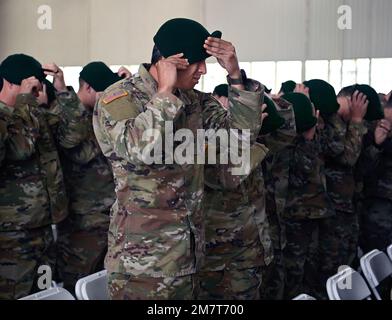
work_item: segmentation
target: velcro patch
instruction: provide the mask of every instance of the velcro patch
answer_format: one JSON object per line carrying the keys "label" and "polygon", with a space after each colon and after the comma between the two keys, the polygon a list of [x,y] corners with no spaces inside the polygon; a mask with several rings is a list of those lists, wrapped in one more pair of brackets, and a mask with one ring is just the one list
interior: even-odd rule
{"label": "velcro patch", "polygon": [[128,92],[122,89],[119,89],[109,93],[103,100],[104,103],[107,104],[108,104],[113,101],[117,99],[128,95]]}

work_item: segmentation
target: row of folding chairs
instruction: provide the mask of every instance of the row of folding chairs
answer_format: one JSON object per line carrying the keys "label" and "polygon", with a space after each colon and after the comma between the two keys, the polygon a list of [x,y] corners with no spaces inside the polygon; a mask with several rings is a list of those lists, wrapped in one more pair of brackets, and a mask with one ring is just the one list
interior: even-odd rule
{"label": "row of folding chairs", "polygon": [[[361,276],[361,274],[350,267],[345,267],[336,274],[328,279],[326,286],[328,294],[330,300],[371,300],[373,295],[377,301],[382,299],[379,288],[385,280],[392,278],[392,243],[387,250],[387,254],[379,250],[375,249],[361,257],[360,262],[362,271],[365,279]],[[104,270],[78,280],[75,287],[75,295],[78,300],[109,300],[107,272],[108,271]],[[75,298],[69,291],[55,285],[51,288],[25,297],[19,300],[75,300]],[[315,298],[306,294],[301,294],[292,300],[315,300]]]}
{"label": "row of folding chairs", "polygon": [[[347,266],[343,267],[339,272],[328,279],[326,285],[328,296],[330,300],[370,300],[374,299],[379,300],[388,299],[392,299],[392,286],[392,243],[387,249],[387,253],[376,249],[371,251],[360,258],[360,264],[363,276],[357,271]],[[316,300],[315,298],[306,294],[301,294],[292,300]]]}
{"label": "row of folding chairs", "polygon": [[[107,271],[103,270],[78,280],[75,287],[75,295],[78,300],[109,300],[108,287]],[[20,299],[18,300],[75,300],[75,298],[70,292],[63,288],[59,287],[55,284],[52,284],[52,287],[48,289],[39,292]]]}

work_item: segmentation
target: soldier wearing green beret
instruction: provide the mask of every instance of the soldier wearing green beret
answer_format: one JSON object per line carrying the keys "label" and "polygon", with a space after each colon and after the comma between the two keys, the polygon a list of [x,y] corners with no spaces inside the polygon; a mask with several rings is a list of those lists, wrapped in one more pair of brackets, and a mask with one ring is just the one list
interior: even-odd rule
{"label": "soldier wearing green beret", "polygon": [[290,93],[282,96],[282,98],[292,103],[294,110],[297,135],[294,145],[293,155],[289,168],[289,176],[288,195],[283,216],[286,233],[287,243],[283,253],[286,271],[285,298],[290,299],[301,293],[316,294],[315,289],[319,282],[317,275],[317,263],[312,255],[314,251],[320,252],[320,261],[324,259],[328,252],[328,243],[323,242],[323,235],[326,231],[325,223],[334,213],[326,191],[324,167],[324,160],[319,135],[316,131],[317,119],[314,108],[307,96],[301,93]]}
{"label": "soldier wearing green beret", "polygon": [[[360,246],[364,252],[368,252],[374,249],[385,250],[387,246],[392,243],[392,221],[391,206],[392,202],[391,191],[391,152],[392,104],[392,99],[389,99],[384,106],[384,119],[378,121],[374,130],[371,135],[367,135],[364,140],[364,144],[367,145],[365,158],[367,173],[364,180],[364,208],[361,213],[360,226]],[[385,296],[386,299],[390,298]]]}
{"label": "soldier wearing green beret", "polygon": [[[186,129],[195,133],[199,129],[217,128],[228,129],[249,129],[252,137],[261,129],[263,89],[260,83],[244,77],[240,70],[234,46],[221,38],[221,32],[209,33],[203,26],[192,20],[179,18],[169,20],[161,26],[155,36],[151,64],[141,64],[138,73],[127,80],[120,81],[106,90],[95,107],[94,120],[94,130],[102,150],[112,165],[116,186],[116,201],[113,206],[109,232],[109,247],[105,262],[109,277],[109,291],[112,299],[191,299],[197,297],[199,284],[198,273],[203,263],[205,249],[204,178],[204,166],[195,161],[183,164],[171,161],[169,150],[165,150],[164,162],[150,159],[144,151],[147,146],[157,146],[159,139],[149,143],[142,136],[148,132],[154,132],[158,136],[165,135],[165,145],[173,141],[170,130]],[[229,85],[228,96],[230,113],[226,112],[213,96],[193,90],[201,76],[206,73],[205,59],[213,55],[228,73]]]}
{"label": "soldier wearing green beret", "polygon": [[297,83],[291,80],[290,80],[283,82],[281,85],[281,87],[278,94],[281,95],[285,95],[283,94],[294,92],[295,89],[297,85]]}
{"label": "soldier wearing green beret", "polygon": [[[208,300],[257,300],[260,296],[259,289],[262,282],[262,268],[270,263],[272,259],[272,253],[271,240],[269,234],[269,226],[265,210],[265,195],[264,182],[261,164],[269,150],[264,145],[253,141],[250,152],[252,167],[249,176],[240,179],[232,178],[225,166],[206,164],[205,169],[205,227],[206,257],[200,273],[200,290],[199,299]],[[220,85],[213,91],[223,96],[228,94],[228,85]],[[221,116],[226,115],[229,108],[227,104],[222,103]],[[216,127],[221,124],[213,118],[214,122],[207,121],[208,127]],[[204,118],[209,119],[210,108],[206,108]],[[236,183],[227,183],[226,179],[236,181]],[[263,118],[268,115],[264,113]]]}
{"label": "soldier wearing green beret", "polygon": [[366,252],[375,249],[384,250],[391,241],[391,237],[390,200],[390,180],[389,167],[390,159],[389,147],[392,118],[391,107],[392,104],[390,99],[385,104],[383,108],[381,103],[375,90],[367,85],[354,85],[351,90],[357,90],[364,93],[368,98],[369,103],[366,124],[368,131],[363,140],[363,144],[359,161],[357,165],[356,172],[357,193],[355,198],[357,211],[360,216],[360,247]]}
{"label": "soldier wearing green beret", "polygon": [[66,146],[77,138],[80,121],[76,119],[75,123],[70,123],[68,115],[72,111],[59,117],[38,106],[37,98],[42,90],[42,84],[45,74],[40,63],[32,57],[20,53],[7,57],[0,66],[0,74],[3,80],[3,85],[0,95],[0,104],[2,124],[1,147],[0,211],[2,215],[2,220],[0,226],[1,247],[0,254],[0,297],[6,299],[14,299],[27,295],[36,289],[35,280],[38,276],[37,269],[42,264],[52,265],[52,252],[53,238],[51,224],[61,222],[67,216],[67,202],[62,171],[56,145]]}
{"label": "soldier wearing green beret", "polygon": [[228,107],[228,85],[226,84],[220,84],[214,88],[212,95],[221,103],[223,107],[227,109]]}
{"label": "soldier wearing green beret", "polygon": [[[58,227],[57,260],[59,276],[64,283],[64,287],[72,292],[78,279],[103,269],[103,262],[107,249],[107,234],[109,226],[109,211],[115,199],[113,176],[111,167],[106,158],[102,153],[94,134],[92,125],[93,109],[99,95],[109,86],[121,79],[120,75],[111,71],[107,65],[100,61],[88,63],[80,72],[79,89],[76,94],[71,88],[57,98],[57,104],[52,107],[59,112],[68,109],[81,109],[84,117],[84,136],[78,142],[67,147],[60,148],[60,153],[63,166],[66,186],[69,199],[69,216]],[[54,78],[54,84],[64,83],[62,71],[54,64],[49,64],[44,66]],[[124,67],[121,71],[125,71]]]}
{"label": "soldier wearing green beret", "polygon": [[264,267],[262,278],[263,278],[262,284],[260,290],[261,299],[266,300],[283,300],[285,277],[285,268],[283,262],[283,251],[286,245],[286,236],[283,218],[288,191],[289,171],[289,165],[292,158],[295,138],[296,138],[296,129],[294,111],[291,103],[281,98],[276,97],[271,99],[265,95],[266,111],[268,116],[264,122],[262,128],[258,141],[265,144],[270,151],[263,163],[263,173],[265,178],[266,200],[266,211],[270,228],[270,235],[272,242],[274,258],[270,265]]}
{"label": "soldier wearing green beret", "polygon": [[310,97],[321,116],[319,123],[321,144],[325,161],[325,169],[327,192],[336,214],[324,220],[323,236],[324,251],[315,256],[313,260],[317,261],[319,278],[317,294],[320,298],[326,298],[325,282],[331,276],[336,273],[341,265],[351,265],[347,254],[348,250],[355,253],[357,244],[357,220],[353,204],[353,199],[355,188],[353,171],[361,149],[361,143],[365,130],[362,119],[365,115],[367,106],[365,96],[356,94],[348,100],[342,96],[337,97],[334,88],[324,80],[314,79],[303,83],[309,88]]}

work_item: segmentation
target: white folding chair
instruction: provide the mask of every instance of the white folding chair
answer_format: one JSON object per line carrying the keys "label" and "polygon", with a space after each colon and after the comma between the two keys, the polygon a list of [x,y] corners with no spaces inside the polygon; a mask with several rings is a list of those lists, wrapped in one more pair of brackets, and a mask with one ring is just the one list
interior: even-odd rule
{"label": "white folding chair", "polygon": [[377,288],[382,282],[392,276],[392,262],[385,253],[377,249],[375,249],[363,256],[360,260],[361,267],[364,275],[373,293],[377,300],[382,300],[379,290]]}
{"label": "white folding chair", "polygon": [[52,287],[54,288],[47,289],[37,293],[24,297],[18,300],[75,300],[75,299],[70,292],[65,289],[58,287]]}
{"label": "white folding chair", "polygon": [[328,296],[330,300],[371,300],[371,292],[362,276],[356,271],[349,267],[345,267],[345,268],[333,276],[328,279],[326,285]]}
{"label": "white folding chair", "polygon": [[301,294],[297,296],[292,299],[293,300],[317,300],[314,297],[307,294]]}
{"label": "white folding chair", "polygon": [[388,246],[387,251],[389,257],[392,262],[392,244]]}
{"label": "white folding chair", "polygon": [[109,300],[108,285],[107,270],[101,271],[78,280],[75,287],[75,293],[78,300]]}

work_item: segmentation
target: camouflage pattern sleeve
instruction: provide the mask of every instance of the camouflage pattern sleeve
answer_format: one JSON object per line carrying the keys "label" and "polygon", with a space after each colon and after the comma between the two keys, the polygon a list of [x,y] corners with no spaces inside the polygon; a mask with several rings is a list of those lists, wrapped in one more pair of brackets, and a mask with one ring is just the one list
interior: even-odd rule
{"label": "camouflage pattern sleeve", "polygon": [[387,149],[389,144],[388,139],[381,145],[377,145],[374,138],[375,130],[375,126],[371,126],[368,131],[365,135],[363,139],[362,151],[361,154],[360,159],[357,165],[357,170],[359,169],[364,176],[372,176],[379,165],[382,157],[383,152]]}
{"label": "camouflage pattern sleeve", "polygon": [[[231,162],[223,164],[221,162],[217,167],[219,180],[223,187],[229,189],[235,189],[257,168],[267,155],[269,149],[260,143],[256,143],[256,138],[261,128],[261,107],[263,100],[263,91],[264,87],[257,82],[249,79],[245,90],[239,90],[235,88],[229,87],[229,107],[227,111],[213,96],[201,93],[200,99],[203,106],[203,126],[205,130],[211,129],[216,130],[223,129],[225,130],[236,129],[240,130],[237,136],[239,145],[245,148],[249,147],[249,158],[244,160],[248,163],[235,164]],[[220,153],[227,151],[229,155],[233,150],[220,144],[215,146],[216,150],[217,159],[220,159]],[[250,137],[248,138],[241,133],[245,129],[250,129]],[[243,156],[243,148],[235,151],[239,157]],[[233,174],[234,170],[245,174]],[[209,151],[215,147],[208,144]]]}
{"label": "camouflage pattern sleeve", "polygon": [[264,98],[264,86],[254,80],[248,79],[244,90],[240,90],[229,85],[229,91],[228,96],[229,102],[229,106],[228,110],[221,110],[222,108],[219,102],[210,95],[204,95],[202,103],[203,107],[203,114],[204,128],[207,129],[211,128],[216,129],[222,128],[225,129],[237,129],[242,130],[246,129],[250,130],[251,138],[250,143],[253,143],[258,135],[262,125],[261,118],[262,109],[261,108]]}
{"label": "camouflage pattern sleeve", "polygon": [[325,155],[333,159],[339,163],[346,166],[353,167],[356,163],[361,152],[363,135],[366,133],[366,127],[362,124],[349,123],[348,127],[338,114],[334,114],[325,120],[325,127],[321,131],[321,140]]}
{"label": "camouflage pattern sleeve", "polygon": [[17,96],[15,106],[7,128],[8,134],[8,138],[6,142],[7,148],[7,153],[6,158],[17,161],[29,159],[36,151],[35,147],[37,139],[39,135],[39,124],[37,119],[31,115],[30,106],[33,106],[37,104],[35,98],[30,94],[22,94]]}
{"label": "camouflage pattern sleeve", "polygon": [[297,135],[296,133],[295,118],[293,108],[289,107],[290,108],[278,110],[278,114],[285,119],[284,125],[276,131],[266,135],[258,137],[258,141],[264,141],[269,150],[271,154],[275,154],[282,151],[288,147],[293,146],[294,141]]}
{"label": "camouflage pattern sleeve", "polygon": [[[248,173],[246,174],[235,175],[231,173],[233,172],[233,168],[237,168],[241,166],[230,163],[228,164],[219,164],[214,166],[215,176],[206,178],[206,184],[212,188],[217,189],[236,190],[253,172],[257,168],[258,168],[267,155],[269,150],[264,144],[259,143],[255,142],[250,148],[250,162],[244,170]],[[217,154],[217,159],[219,159],[219,154]],[[212,184],[211,181],[215,181]]]}
{"label": "camouflage pattern sleeve", "polygon": [[94,137],[90,137],[92,138],[83,142],[74,148],[62,150],[67,158],[76,163],[81,164],[86,164],[90,162],[90,161],[94,159],[102,153],[100,148]]}
{"label": "camouflage pattern sleeve", "polygon": [[5,157],[6,150],[5,149],[5,144],[8,138],[7,122],[6,120],[0,112],[0,168]]}
{"label": "camouflage pattern sleeve", "polygon": [[[114,88],[103,95],[96,106],[95,110],[98,110],[98,118],[99,126],[104,128],[103,133],[97,133],[101,136],[98,141],[106,141],[114,148],[114,152],[119,156],[134,164],[149,164],[150,159],[148,158],[150,151],[154,149],[155,144],[160,142],[159,138],[164,136],[165,128],[165,122],[174,121],[182,111],[184,105],[182,101],[172,94],[155,93],[149,101],[140,109],[137,104],[139,101],[133,97],[131,92],[124,89],[120,89]],[[106,153],[105,146],[100,144],[103,152]]]}
{"label": "camouflage pattern sleeve", "polygon": [[381,148],[385,154],[390,155],[392,154],[392,143],[391,134],[390,132],[386,140],[381,144]]}
{"label": "camouflage pattern sleeve", "polygon": [[292,164],[290,166],[295,174],[292,175],[292,182],[295,187],[300,187],[309,183],[308,178],[315,170],[318,166],[319,158],[319,147],[317,139],[309,141],[301,136],[299,136],[293,154]]}
{"label": "camouflage pattern sleeve", "polygon": [[87,113],[86,109],[79,99],[71,87],[68,91],[56,93],[56,97],[60,108],[59,121],[56,138],[60,146],[67,149],[75,147],[85,140],[89,133],[89,120],[86,114]]}

